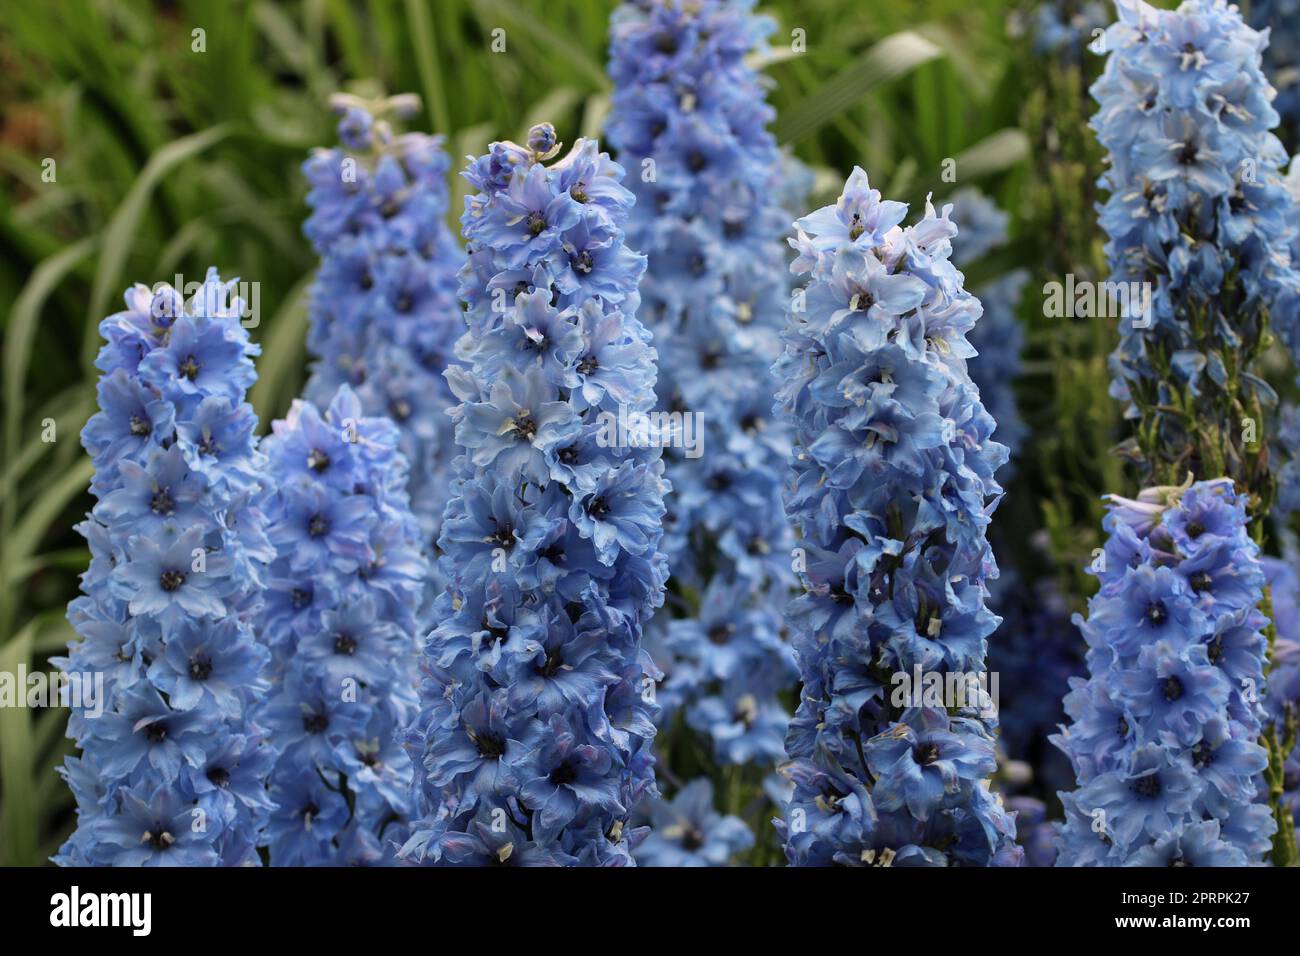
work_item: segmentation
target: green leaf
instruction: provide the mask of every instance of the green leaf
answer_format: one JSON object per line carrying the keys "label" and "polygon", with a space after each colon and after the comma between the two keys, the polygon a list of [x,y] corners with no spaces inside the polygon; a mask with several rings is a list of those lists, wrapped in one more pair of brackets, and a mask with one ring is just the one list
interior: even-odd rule
{"label": "green leaf", "polygon": [[916,32],[904,31],[884,38],[789,111],[775,124],[774,133],[781,143],[796,142],[807,137],[837,116],[850,108],[872,90],[944,54],[942,49]]}
{"label": "green leaf", "polygon": [[54,288],[96,245],[94,238],[86,238],[67,247],[38,265],[15,302],[5,333],[4,391],[6,408],[5,425],[5,442],[6,458],[10,457],[16,449],[21,427],[27,369],[31,366],[31,349],[42,308]]}
{"label": "green leaf", "polygon": [[434,29],[427,5],[421,0],[406,0],[406,11],[411,30],[417,65],[428,109],[436,132],[445,134],[451,130],[450,116],[440,73]]}
{"label": "green leaf", "polygon": [[[13,866],[38,865],[41,861],[38,855],[39,822],[34,792],[35,751],[32,730],[31,712],[26,706],[0,707],[0,782],[4,783],[0,796],[0,830],[3,834],[6,850],[5,864]],[[15,675],[20,664],[25,667],[30,663],[33,626],[29,624],[0,649],[0,671]]]}
{"label": "green leaf", "polygon": [[79,457],[73,466],[45,487],[43,491],[27,509],[6,543],[6,564],[20,565],[31,555],[54,521],[60,517],[67,506],[75,497],[85,491],[93,474],[93,464],[88,457]]}

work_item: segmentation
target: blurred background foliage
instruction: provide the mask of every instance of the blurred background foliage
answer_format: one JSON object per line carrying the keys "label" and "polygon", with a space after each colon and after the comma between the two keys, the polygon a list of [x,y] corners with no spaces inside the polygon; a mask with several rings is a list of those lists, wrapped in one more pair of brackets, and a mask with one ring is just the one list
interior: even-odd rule
{"label": "blurred background foliage", "polygon": [[[299,228],[306,213],[300,164],[313,146],[333,143],[330,92],[419,92],[425,108],[408,126],[445,135],[454,161],[549,118],[565,139],[598,134],[607,106],[606,31],[613,0],[55,0],[5,3],[0,24],[0,312],[3,316],[3,412],[0,478],[0,671],[45,669],[73,635],[63,616],[88,556],[72,525],[88,509],[90,468],[77,436],[93,409],[98,320],[116,310],[129,283],[201,279],[207,266],[260,285],[260,380],[252,396],[264,426],[284,411],[304,380],[305,291],[316,261]],[[1099,535],[1100,493],[1124,488],[1108,451],[1118,435],[1103,362],[1114,331],[1103,321],[1044,319],[1037,288],[1068,271],[1095,276],[1102,264],[1090,196],[1099,161],[1086,128],[1088,66],[1034,58],[1022,33],[1030,11],[1007,0],[770,0],[759,5],[779,22],[767,66],[778,137],[818,172],[817,204],[833,197],[848,170],[860,163],[886,195],[916,203],[974,183],[1013,213],[1013,242],[968,270],[968,287],[1017,264],[1035,270],[1021,309],[1029,336],[1019,396],[1033,431],[999,517],[1009,561],[1060,578],[1070,604],[1081,607],[1087,587],[1079,570]],[[38,864],[47,859],[72,825],[70,797],[54,770],[68,750],[63,710],[0,708],[0,864]],[[944,159],[956,159],[957,182],[942,180]],[[489,48],[496,29],[505,29],[506,52]],[[458,217],[463,185],[455,179],[451,214]],[[806,52],[790,51],[795,30],[803,30]]]}

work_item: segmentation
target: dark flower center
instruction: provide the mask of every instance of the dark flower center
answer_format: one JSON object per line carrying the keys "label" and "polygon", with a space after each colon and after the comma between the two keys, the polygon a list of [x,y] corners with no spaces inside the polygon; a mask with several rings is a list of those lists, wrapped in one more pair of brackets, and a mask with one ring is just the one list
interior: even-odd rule
{"label": "dark flower center", "polygon": [[576,202],[586,204],[589,199],[586,189],[586,183],[583,181],[578,181],[571,186],[569,191],[572,199]]}
{"label": "dark flower center", "polygon": [[471,736],[482,756],[491,759],[499,758],[504,754],[505,742],[500,735],[493,732],[488,732],[481,734],[475,734],[471,732]]}
{"label": "dark flower center", "polygon": [[1160,786],[1158,778],[1155,774],[1147,774],[1138,778],[1133,785],[1134,792],[1143,797],[1155,797],[1160,791]]}
{"label": "dark flower center", "polygon": [[537,424],[528,412],[520,412],[515,418],[513,423],[514,428],[521,439],[527,441],[531,441],[535,436],[537,432]]}
{"label": "dark flower center", "polygon": [[400,313],[409,313],[413,307],[413,299],[409,294],[403,293],[398,298],[395,304],[396,310]]}
{"label": "dark flower center", "polygon": [[164,515],[172,514],[174,510],[174,501],[166,489],[161,489],[154,494],[151,499],[151,509],[155,514]]}
{"label": "dark flower center", "polygon": [[220,767],[212,767],[207,771],[206,776],[209,781],[218,788],[223,789],[228,788],[230,780],[230,773],[226,768]]}
{"label": "dark flower center", "polygon": [[145,729],[145,735],[148,741],[153,744],[158,744],[164,741],[167,737],[167,728],[165,724],[161,722],[155,722],[148,725]]}
{"label": "dark flower center", "polygon": [[731,625],[723,623],[719,623],[710,628],[708,632],[708,637],[711,643],[720,646],[726,644],[730,638],[734,630]]}
{"label": "dark flower center", "polygon": [[1212,590],[1213,580],[1209,573],[1205,571],[1201,571],[1194,575],[1189,582],[1194,591],[1201,592]]}
{"label": "dark flower center", "polygon": [[565,761],[551,771],[548,777],[549,782],[557,786],[561,786],[573,783],[577,778],[578,775],[576,770],[569,761]]}
{"label": "dark flower center", "polygon": [[705,839],[703,833],[698,829],[694,827],[689,827],[683,834],[681,841],[682,848],[689,852],[693,852],[699,849],[704,845]]}
{"label": "dark flower center", "polygon": [[1189,143],[1183,143],[1177,155],[1177,160],[1180,165],[1191,165],[1196,161],[1198,154],[1198,148],[1196,144],[1188,142]]}
{"label": "dark flower center", "polygon": [[374,284],[373,276],[367,271],[362,274],[359,280],[360,288],[364,291],[370,290]]}
{"label": "dark flower center", "polygon": [[163,828],[163,824],[159,822],[154,824],[152,828],[144,833],[143,840],[154,850],[163,851],[167,850],[174,844],[175,840],[171,833]]}
{"label": "dark flower center", "polygon": [[940,757],[940,750],[938,744],[931,742],[920,744],[915,748],[914,756],[917,763],[923,766],[930,765],[938,761]]}
{"label": "dark flower center", "polygon": [[1171,676],[1166,678],[1162,683],[1162,690],[1166,700],[1171,702],[1180,699],[1184,693],[1184,688],[1182,682],[1176,677]]}
{"label": "dark flower center", "polygon": [[1193,520],[1188,522],[1185,529],[1188,536],[1194,540],[1204,533],[1205,528],[1199,521]]}
{"label": "dark flower center", "polygon": [[687,157],[687,165],[690,170],[697,173],[702,171],[708,165],[707,158],[703,153],[697,150],[692,150]]}
{"label": "dark flower center", "polygon": [[160,585],[165,592],[172,593],[178,590],[185,583],[186,577],[184,573],[176,570],[165,570],[160,576]]}
{"label": "dark flower center", "polygon": [[591,273],[594,267],[594,260],[589,251],[584,250],[572,259],[572,266],[575,271],[585,275]]}
{"label": "dark flower center", "polygon": [[596,496],[587,506],[587,513],[593,518],[597,520],[602,520],[608,516],[610,511],[607,501],[603,496]]}
{"label": "dark flower center", "polygon": [[203,681],[207,679],[211,674],[213,669],[213,665],[210,658],[204,657],[192,657],[189,663],[189,675],[192,680]]}
{"label": "dark flower center", "polygon": [[191,381],[196,380],[200,367],[194,356],[190,355],[180,364],[179,369],[181,376]]}
{"label": "dark flower center", "polygon": [[328,469],[331,463],[329,455],[320,449],[312,448],[307,457],[307,464],[310,469],[318,473],[323,472]]}
{"label": "dark flower center", "polygon": [[335,653],[345,655],[353,655],[357,648],[358,643],[354,636],[348,633],[341,632],[334,635],[334,647]]}
{"label": "dark flower center", "polygon": [[546,223],[544,217],[540,212],[533,211],[528,213],[526,220],[527,228],[531,236],[535,237],[541,234],[546,228]]}
{"label": "dark flower center", "polygon": [[311,594],[307,590],[299,588],[292,589],[290,597],[293,608],[299,610],[308,606],[311,601]]}
{"label": "dark flower center", "polygon": [[327,534],[329,530],[329,521],[324,515],[317,513],[311,516],[308,522],[308,534],[314,538],[319,538]]}
{"label": "dark flower center", "polygon": [[676,38],[671,33],[658,33],[655,39],[655,47],[658,52],[667,55],[671,55],[677,51],[678,47]]}
{"label": "dark flower center", "polygon": [[540,675],[547,678],[553,678],[558,674],[563,665],[563,658],[558,649],[552,649],[548,654],[543,664],[538,670]]}
{"label": "dark flower center", "polygon": [[140,437],[148,436],[151,432],[151,423],[134,414],[130,416],[129,428],[132,435]]}
{"label": "dark flower center", "polygon": [[391,402],[389,407],[390,413],[395,420],[400,422],[408,419],[411,414],[411,407],[409,403],[404,400],[399,399]]}
{"label": "dark flower center", "polygon": [[1168,615],[1166,607],[1162,601],[1153,601],[1146,609],[1145,616],[1152,626],[1157,627],[1161,626],[1166,620]]}
{"label": "dark flower center", "polygon": [[309,734],[319,734],[324,732],[328,728],[329,722],[328,716],[324,713],[311,712],[304,714],[302,723],[304,731]]}

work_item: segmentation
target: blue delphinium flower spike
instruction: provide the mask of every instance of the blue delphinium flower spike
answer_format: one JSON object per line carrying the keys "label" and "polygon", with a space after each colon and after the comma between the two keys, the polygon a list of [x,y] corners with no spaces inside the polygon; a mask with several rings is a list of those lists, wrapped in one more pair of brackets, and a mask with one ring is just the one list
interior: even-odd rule
{"label": "blue delphinium flower spike", "polygon": [[623,229],[633,197],[621,184],[623,170],[589,140],[579,140],[561,160],[553,128],[544,124],[531,132],[526,145],[498,141],[464,175],[479,192],[467,197],[462,223],[470,254],[460,278],[469,329],[456,348],[464,363],[446,374],[461,403],[451,411],[460,453],[439,543],[447,589],[435,606],[437,625],[425,641],[420,711],[408,734],[420,815],[402,854],[412,861],[449,865],[627,865],[642,833],[628,824],[641,795],[653,791],[654,666],[641,647],[642,627],[661,601],[668,568],[659,547],[667,483],[663,477],[660,422],[652,420],[656,355],[636,314],[643,257],[626,250]]}
{"label": "blue delphinium flower spike", "polygon": [[312,403],[297,401],[264,444],[274,493],[267,503],[270,537],[276,548],[260,630],[274,653],[273,685],[258,715],[276,744],[277,758],[270,779],[273,810],[268,848],[272,865],[334,865],[388,861],[405,838],[410,814],[411,762],[396,736],[413,714],[416,701],[416,625],[427,569],[420,547],[420,531],[406,493],[407,462],[399,450],[400,432],[388,417],[366,417],[356,393],[343,385],[322,414]]}
{"label": "blue delphinium flower spike", "polygon": [[1267,619],[1257,610],[1265,580],[1257,546],[1248,535],[1245,503],[1226,478],[1175,488],[1148,488],[1135,501],[1111,496],[1105,548],[1089,569],[1101,582],[1086,619],[1074,617],[1087,643],[1088,679],[1073,678],[1064,705],[1071,722],[1052,741],[1070,757],[1079,784],[1075,791],[1060,794],[1067,815],[1056,842],[1061,866],[1171,865],[1177,859],[1191,865],[1244,865],[1261,861],[1276,826],[1266,802],[1261,802],[1257,778],[1269,761],[1260,744]]}
{"label": "blue delphinium flower spike", "polygon": [[[796,430],[785,508],[800,534],[802,594],[788,612],[803,680],[802,700],[785,741],[795,793],[780,827],[790,862],[799,865],[1018,865],[1013,822],[987,784],[994,769],[995,708],[978,683],[985,670],[986,641],[999,621],[986,607],[986,581],[998,572],[985,533],[1001,490],[993,474],[1008,456],[965,368],[974,351],[966,337],[980,315],[980,302],[964,290],[949,257],[956,227],[928,203],[923,219],[903,229],[906,205],[884,200],[856,167],[837,202],[798,220],[793,271],[809,278],[792,299],[783,354],[777,363],[780,409]],[[943,693],[925,692],[937,681]]]}
{"label": "blue delphinium flower spike", "polygon": [[[1106,67],[1090,91],[1100,106],[1091,123],[1111,159],[1099,185],[1110,193],[1100,214],[1110,268],[1109,288],[1120,294],[1120,342],[1111,359],[1113,396],[1127,404],[1126,416],[1144,419],[1141,457],[1153,482],[1180,480],[1182,471],[1228,476],[1267,500],[1267,472],[1258,459],[1263,445],[1242,431],[1241,417],[1261,419],[1277,397],[1252,370],[1266,320],[1296,355],[1300,355],[1300,275],[1292,265],[1291,250],[1300,219],[1280,172],[1287,155],[1272,130],[1279,120],[1260,61],[1268,38],[1244,24],[1236,7],[1219,0],[1187,0],[1175,11],[1159,10],[1139,0],[1118,0],[1119,21],[1105,31]],[[1196,445],[1195,459],[1186,461],[1187,444]]]}
{"label": "blue delphinium flower spike", "polygon": [[1250,25],[1260,31],[1269,29],[1269,43],[1264,55],[1264,69],[1278,93],[1273,105],[1281,117],[1283,134],[1289,148],[1296,149],[1300,144],[1296,138],[1300,133],[1300,69],[1296,68],[1300,60],[1300,0],[1252,0],[1248,7]]}
{"label": "blue delphinium flower spike", "polygon": [[264,787],[271,758],[263,730],[251,718],[252,707],[268,687],[269,653],[251,627],[262,600],[266,564],[274,552],[265,531],[263,458],[255,438],[256,415],[243,396],[256,377],[252,358],[258,351],[241,322],[243,303],[212,269],[188,303],[176,288],[137,285],[126,293],[126,309],[101,322],[99,409],[83,429],[82,442],[97,469],[90,489],[98,501],[79,529],[90,545],[91,563],[67,615],[80,637],[60,664],[76,689],[67,731],[82,752],[62,769],[78,803],[78,827],[54,859],[62,865],[238,865],[259,863],[256,849],[270,804]]}
{"label": "blue delphinium flower spike", "polygon": [[439,137],[416,133],[395,134],[388,116],[406,114],[413,105],[408,95],[373,105],[342,95],[334,97],[341,147],[317,150],[303,166],[311,188],[306,200],[313,210],[304,228],[322,260],[312,291],[308,348],[317,359],[304,396],[324,411],[344,383],[353,389],[366,416],[388,416],[400,427],[401,451],[410,464],[409,492],[427,552],[432,554],[446,500],[453,437],[446,410],[457,402],[442,376],[463,327],[455,277],[464,257],[444,222],[449,200],[445,178],[450,165]]}
{"label": "blue delphinium flower spike", "polygon": [[658,407],[684,415],[696,428],[664,452],[675,493],[668,503],[664,542],[673,572],[666,611],[653,621],[646,639],[666,675],[659,694],[666,726],[680,712],[688,726],[711,741],[712,759],[719,765],[750,764],[770,770],[782,755],[782,735],[790,717],[779,695],[792,693],[798,674],[780,616],[794,583],[790,562],[791,535],[780,508],[780,487],[790,443],[788,430],[772,418],[771,406],[776,384],[769,369],[776,356],[789,283],[783,242],[791,215],[779,205],[792,187],[806,187],[806,176],[779,151],[767,126],[775,113],[765,101],[763,79],[745,60],[763,49],[775,23],[753,13],[753,0],[704,0],[698,3],[623,3],[611,22],[610,71],[614,86],[607,132],[637,198],[628,223],[628,245],[648,255],[641,312],[660,356]]}

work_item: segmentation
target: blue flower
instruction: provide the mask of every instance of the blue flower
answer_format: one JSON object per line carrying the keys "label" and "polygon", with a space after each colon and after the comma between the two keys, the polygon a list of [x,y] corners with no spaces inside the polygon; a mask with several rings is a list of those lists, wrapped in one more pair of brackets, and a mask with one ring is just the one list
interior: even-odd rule
{"label": "blue flower", "polygon": [[697,779],[683,786],[671,801],[653,800],[648,807],[651,833],[635,854],[638,864],[644,866],[677,867],[726,866],[737,854],[753,846],[754,836],[739,817],[719,814],[713,807],[713,788],[707,779]]}
{"label": "blue flower", "polygon": [[981,312],[948,259],[957,227],[930,206],[916,225],[900,226],[906,207],[882,201],[862,170],[855,170],[838,202],[798,221],[792,245],[800,254],[791,268],[808,283],[792,300],[776,375],[782,382],[777,407],[796,430],[785,510],[802,535],[798,554],[804,593],[792,603],[788,615],[803,680],[800,706],[785,739],[794,794],[778,827],[794,865],[1019,865],[1013,820],[986,787],[994,768],[994,716],[975,699],[947,700],[942,708],[898,693],[898,679],[921,670],[951,687],[960,675],[963,686],[983,673],[986,642],[1000,620],[987,609],[987,581],[998,572],[985,535],[990,514],[1002,491],[992,475],[1008,456],[966,370],[972,350],[965,336]]}
{"label": "blue flower", "polygon": [[[1258,804],[1257,779],[1269,760],[1259,743],[1266,643],[1261,632],[1267,621],[1256,609],[1265,580],[1257,547],[1248,534],[1245,503],[1226,478],[1176,488],[1149,488],[1135,502],[1112,496],[1104,526],[1113,537],[1091,569],[1102,585],[1090,602],[1088,621],[1075,617],[1088,643],[1088,679],[1073,678],[1064,705],[1071,722],[1051,739],[1070,758],[1079,784],[1074,792],[1060,794],[1068,812],[1056,840],[1059,865],[1142,865],[1192,852],[1242,865],[1259,862],[1274,829],[1266,804]],[[1137,534],[1143,546],[1123,545],[1139,563],[1111,560],[1113,539]],[[1211,835],[1198,827],[1203,819],[1234,822]]]}
{"label": "blue flower", "polygon": [[[579,141],[561,160],[553,127],[534,127],[525,146],[497,142],[464,173],[479,192],[467,197],[461,225],[471,253],[460,275],[468,329],[455,348],[463,363],[445,376],[461,404],[450,409],[460,453],[440,537],[440,573],[449,585],[434,606],[436,625],[424,641],[419,709],[406,723],[405,739],[414,769],[415,819],[400,855],[408,861],[439,865],[628,865],[644,830],[631,825],[634,807],[653,787],[654,681],[659,673],[641,648],[641,630],[661,600],[668,568],[659,547],[666,483],[658,444],[612,433],[606,424],[651,410],[657,356],[636,316],[642,258],[626,251],[622,230],[633,196],[620,185],[623,170],[589,141]],[[607,274],[588,284],[584,251]]]}
{"label": "blue flower", "polygon": [[[1300,276],[1291,259],[1298,218],[1280,171],[1287,155],[1271,130],[1279,121],[1260,60],[1269,38],[1245,25],[1237,8],[1218,0],[1188,0],[1175,11],[1158,10],[1139,0],[1119,0],[1119,21],[1105,31],[1106,69],[1090,90],[1100,106],[1091,123],[1110,160],[1099,185],[1110,194],[1101,212],[1112,283],[1130,293],[1120,318],[1120,344],[1111,357],[1112,395],[1125,403],[1128,418],[1143,418],[1141,458],[1146,476],[1161,480],[1182,476],[1152,470],[1173,467],[1228,475],[1241,485],[1258,483],[1259,451],[1240,439],[1240,408],[1270,409],[1277,396],[1251,369],[1263,344],[1266,322],[1296,354],[1300,354]],[[1187,463],[1185,450],[1199,435],[1213,435]]]}
{"label": "blue flower", "polygon": [[374,103],[339,94],[331,102],[341,117],[338,130],[342,148],[317,149],[303,167],[311,188],[307,200],[312,212],[304,227],[322,261],[312,288],[308,348],[316,360],[304,396],[324,411],[343,384],[353,388],[365,416],[389,416],[399,427],[400,448],[409,465],[409,493],[427,554],[432,553],[447,498],[452,434],[446,410],[457,402],[441,374],[453,361],[452,344],[463,328],[454,277],[464,258],[444,222],[449,200],[446,176],[450,164],[438,136],[395,132],[393,120],[413,113],[419,102],[409,95]]}
{"label": "blue flower", "polygon": [[[661,358],[656,405],[667,418],[666,472],[676,491],[664,520],[664,544],[673,572],[666,609],[650,623],[647,642],[665,676],[658,688],[665,730],[679,712],[717,765],[749,764],[746,781],[753,793],[783,754],[780,739],[798,673],[779,618],[794,582],[790,564],[791,532],[781,513],[780,490],[790,431],[771,414],[777,383],[769,369],[779,350],[778,336],[789,288],[782,243],[792,215],[782,204],[802,205],[809,179],[782,154],[767,127],[773,117],[763,80],[747,59],[765,50],[774,21],[754,13],[751,0],[704,0],[698,3],[622,3],[610,21],[609,71],[614,85],[607,131],[621,161],[634,173],[628,184],[637,197],[628,223],[628,245],[648,256],[641,311]],[[718,615],[731,610],[735,618],[724,649],[709,641]],[[661,747],[668,758],[700,748],[668,738]],[[745,665],[729,670],[723,688],[716,658],[733,655]]]}
{"label": "blue flower", "polygon": [[68,760],[62,771],[78,802],[78,827],[54,860],[63,865],[234,865],[255,863],[269,804],[264,797],[269,747],[249,712],[268,684],[269,650],[253,636],[272,550],[265,531],[263,458],[254,436],[256,417],[243,395],[255,378],[252,358],[257,352],[240,320],[244,307],[213,269],[190,301],[165,285],[155,294],[139,284],[126,293],[126,308],[99,325],[107,340],[97,359],[101,408],[86,425],[82,441],[97,467],[92,489],[98,503],[79,528],[90,544],[91,562],[67,616],[81,637],[59,663],[68,673],[104,675],[103,714],[74,708],[67,728],[82,753]]}
{"label": "blue flower", "polygon": [[416,621],[427,577],[418,528],[406,490],[407,463],[401,451],[401,432],[389,418],[365,416],[359,396],[343,385],[323,413],[313,404],[295,400],[286,419],[276,422],[264,446],[275,491],[265,506],[276,553],[270,569],[267,608],[260,625],[274,653],[272,691],[258,717],[270,730],[278,752],[270,778],[272,793],[297,794],[295,782],[306,776],[324,781],[330,791],[348,796],[348,812],[341,815],[318,810],[309,824],[296,822],[306,814],[298,795],[272,811],[268,848],[272,865],[339,865],[346,862],[391,863],[395,846],[405,840],[410,812],[411,763],[395,738],[415,707]]}

